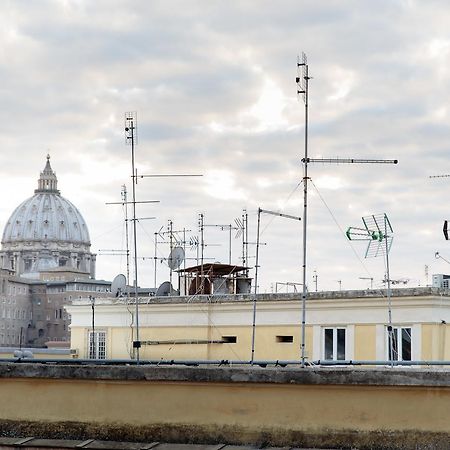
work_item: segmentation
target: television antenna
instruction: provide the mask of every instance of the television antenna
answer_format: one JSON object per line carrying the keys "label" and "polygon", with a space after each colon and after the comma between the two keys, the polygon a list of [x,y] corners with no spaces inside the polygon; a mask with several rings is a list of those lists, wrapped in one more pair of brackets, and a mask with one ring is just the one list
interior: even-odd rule
{"label": "television antenna", "polygon": [[370,281],[370,288],[372,291],[373,287],[373,282],[374,278],[372,277],[359,277],[360,280],[366,280]]}
{"label": "television antenna", "polygon": [[393,230],[387,215],[385,213],[362,217],[364,228],[354,227],[349,227],[346,233],[347,238],[352,241],[364,241],[368,242],[365,254],[365,258],[372,257],[385,256],[386,272],[386,278],[388,306],[388,330],[389,356],[392,366],[394,359],[394,333],[392,325],[391,285],[389,259],[389,253],[392,245],[393,237]]}
{"label": "television antenna", "polygon": [[234,230],[238,230],[238,233],[240,237],[239,231],[242,229],[238,227],[231,224],[224,224],[226,225],[220,224],[203,224],[203,227],[211,227],[220,228],[222,232],[223,231],[229,231],[229,255],[228,262],[231,266],[232,260],[232,231]]}
{"label": "television antenna", "polygon": [[307,216],[308,194],[308,167],[309,163],[321,162],[322,163],[338,163],[351,164],[355,163],[386,164],[397,164],[398,160],[365,159],[343,158],[319,158],[317,159],[308,157],[308,109],[309,81],[311,78],[309,75],[309,69],[306,54],[302,51],[302,56],[297,58],[297,75],[296,79],[297,89],[297,95],[301,95],[303,99],[305,110],[304,157],[302,158],[303,168],[303,253],[302,257],[303,261],[302,265],[303,279],[302,306],[301,346],[301,368],[305,367],[305,350],[306,328],[306,301],[308,293],[307,286]]}
{"label": "television antenna", "polygon": [[258,208],[257,230],[256,249],[255,274],[255,283],[253,301],[252,331],[251,364],[254,360],[255,347],[256,325],[256,314],[258,283],[259,254],[260,240],[260,228],[261,214],[266,214],[300,221],[302,218],[295,216],[278,212]]}
{"label": "television antenna", "polygon": [[297,293],[297,286],[301,286],[301,283],[293,282],[275,282],[275,293],[279,293],[278,286],[285,286],[286,288],[286,292],[288,292],[289,287],[293,287],[293,292],[296,293]]}
{"label": "television antenna", "polygon": [[[122,205],[124,212],[125,231],[126,239],[126,250],[111,250],[116,254],[121,256],[124,255],[126,256],[126,271],[127,283],[131,282],[130,281],[130,264],[129,235],[129,226],[128,209],[128,205],[132,202],[128,202],[127,193],[127,189],[126,184],[122,185],[121,194],[122,202],[107,202],[106,205]],[[154,203],[157,201],[139,201],[135,203]],[[154,220],[154,217],[150,218]]]}
{"label": "television antenna", "polygon": [[[235,221],[236,225],[239,229],[238,234],[240,233],[242,237],[242,265],[247,268],[249,258],[248,251],[249,242],[248,235],[248,214],[246,209],[243,209],[241,219],[237,218]],[[245,272],[245,276],[248,277],[248,268]]]}
{"label": "television antenna", "polygon": [[136,231],[136,207],[135,188],[138,178],[152,178],[175,177],[201,177],[204,175],[198,174],[139,174],[139,175],[134,163],[134,148],[137,143],[137,113],[135,112],[127,112],[125,115],[125,139],[126,143],[131,145],[132,149],[132,174],[133,188],[132,192],[133,194],[133,222],[134,242],[135,264],[135,286],[136,308],[136,340],[133,342],[133,346],[136,350],[136,355],[137,363],[139,363],[139,349],[141,345],[139,338],[139,320],[138,316],[139,312],[138,304],[137,281],[137,254]]}

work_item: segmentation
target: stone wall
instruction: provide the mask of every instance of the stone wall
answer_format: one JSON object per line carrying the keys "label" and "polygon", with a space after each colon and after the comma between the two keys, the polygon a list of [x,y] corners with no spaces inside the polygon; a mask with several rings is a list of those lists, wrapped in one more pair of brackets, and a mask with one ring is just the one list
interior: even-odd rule
{"label": "stone wall", "polygon": [[397,369],[356,369],[224,367],[186,367],[62,365],[0,363],[0,425],[3,435],[39,437],[57,439],[105,439],[128,441],[156,441],[190,443],[221,443],[328,448],[422,448],[445,449],[450,441],[450,370]]}

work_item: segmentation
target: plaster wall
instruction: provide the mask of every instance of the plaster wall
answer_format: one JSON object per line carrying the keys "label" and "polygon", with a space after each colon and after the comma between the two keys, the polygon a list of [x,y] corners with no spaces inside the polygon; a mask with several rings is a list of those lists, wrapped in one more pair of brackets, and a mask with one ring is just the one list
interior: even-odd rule
{"label": "plaster wall", "polygon": [[[62,367],[52,368],[20,365],[2,370],[0,388],[0,423],[32,423],[38,431],[41,425],[48,435],[64,426],[66,435],[79,433],[83,424],[89,424],[92,435],[106,430],[125,429],[136,438],[155,439],[155,433],[165,432],[167,437],[177,428],[179,441],[198,442],[208,436],[208,440],[226,439],[235,443],[261,442],[265,439],[273,445],[290,445],[313,442],[331,446],[335,435],[341,434],[351,438],[354,444],[372,433],[373,439],[372,446],[359,448],[383,448],[383,439],[387,437],[389,444],[399,443],[404,446],[388,448],[416,448],[397,438],[405,435],[419,439],[423,432],[431,445],[436,438],[448,443],[449,435],[450,393],[449,372],[408,370],[339,370],[221,369],[145,367]],[[227,437],[221,434],[224,430],[231,430]]]}

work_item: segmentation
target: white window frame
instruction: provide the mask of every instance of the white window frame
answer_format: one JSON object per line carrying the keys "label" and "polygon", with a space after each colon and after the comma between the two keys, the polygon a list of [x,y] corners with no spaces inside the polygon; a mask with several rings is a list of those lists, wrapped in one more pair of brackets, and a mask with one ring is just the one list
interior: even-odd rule
{"label": "white window frame", "polygon": [[[102,330],[94,331],[94,333],[91,329],[88,333],[88,342],[87,355],[88,359],[106,359],[106,331]],[[94,336],[94,342],[92,341]]]}
{"label": "white window frame", "polygon": [[[322,359],[329,361],[339,361],[346,360],[348,355],[347,356],[348,350],[348,334],[347,327],[343,326],[327,326],[322,328]],[[325,335],[327,330],[333,330],[333,352],[332,359],[326,359],[326,349],[325,347],[326,343]],[[344,330],[345,341],[344,358],[339,360],[337,357],[338,350],[337,337],[337,330]]]}
{"label": "white window frame", "polygon": [[[392,327],[397,339],[397,355],[394,355],[393,361],[409,361],[413,360],[413,329],[412,325],[393,325]],[[403,359],[403,351],[402,330],[409,330],[410,336],[410,359],[406,360]],[[388,327],[385,328],[386,338],[386,360],[390,361],[389,337]]]}

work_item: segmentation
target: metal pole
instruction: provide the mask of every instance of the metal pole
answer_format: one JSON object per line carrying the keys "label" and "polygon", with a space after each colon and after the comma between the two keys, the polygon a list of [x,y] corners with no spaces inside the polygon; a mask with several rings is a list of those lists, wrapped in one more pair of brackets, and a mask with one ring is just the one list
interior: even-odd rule
{"label": "metal pole", "polygon": [[156,231],[154,234],[154,288],[157,289],[157,238],[158,234]]}
{"label": "metal pole", "polygon": [[304,78],[305,82],[305,129],[304,152],[304,166],[303,187],[304,185],[303,194],[304,203],[303,210],[303,262],[302,266],[303,274],[302,307],[301,347],[301,367],[305,368],[305,338],[306,334],[305,330],[306,326],[306,310],[307,288],[307,192],[308,170],[308,83],[309,79],[308,74],[308,66],[306,63],[305,68],[305,74]]}
{"label": "metal pole", "polygon": [[231,265],[232,257],[232,226],[230,223],[229,228],[229,265]]}
{"label": "metal pole", "polygon": [[170,254],[169,258],[170,258],[169,264],[169,268],[170,270],[169,275],[170,289],[172,289],[172,275],[173,271],[172,266],[172,259],[173,239],[173,224],[172,220],[169,220],[168,226],[169,234],[169,238]]}
{"label": "metal pole", "polygon": [[255,295],[257,294],[258,282],[258,277],[259,259],[259,255],[260,235],[260,224],[261,208],[258,208],[257,230],[256,253],[255,272],[255,286],[254,291]]}
{"label": "metal pole", "polygon": [[137,180],[135,170],[135,138],[134,140],[135,125],[132,119],[130,123],[131,137],[132,168],[132,183],[133,187],[132,192],[133,202],[132,200],[133,210],[133,229],[134,251],[134,269],[135,273],[134,282],[135,306],[135,311],[136,343],[134,344],[136,349],[136,358],[138,365],[140,360],[139,323],[138,284],[138,263],[137,242],[136,209],[136,184]]}
{"label": "metal pole", "polygon": [[95,298],[91,296],[89,296],[89,297],[91,301],[92,315],[92,355],[94,359],[97,359],[96,345],[95,332]]}
{"label": "metal pole", "polygon": [[393,334],[392,321],[391,298],[390,274],[389,263],[389,248],[387,234],[387,220],[385,216],[384,221],[384,231],[385,235],[384,237],[385,241],[386,261],[387,290],[388,306],[388,314],[389,330],[388,334],[389,348],[389,358],[391,362],[391,366],[393,367],[393,361],[394,357],[393,352]]}
{"label": "metal pole", "polygon": [[255,282],[253,302],[253,308],[252,331],[252,337],[251,358],[251,362],[255,361],[254,360],[255,346],[256,324],[256,300],[258,285],[258,278],[259,256],[259,252],[260,230],[260,224],[261,208],[258,208],[257,232],[256,251],[255,274]]}
{"label": "metal pole", "polygon": [[203,294],[204,288],[204,218],[203,213],[200,213],[200,234],[201,254],[201,278],[200,282],[201,290],[200,294]]}
{"label": "metal pole", "polygon": [[[130,255],[129,248],[129,237],[128,216],[127,195],[126,185],[123,185],[123,192],[122,190],[124,205],[125,222],[126,238],[126,255],[127,277],[127,284],[129,284],[130,280],[130,268],[129,259]],[[129,290],[127,286],[127,299],[129,299]]]}

